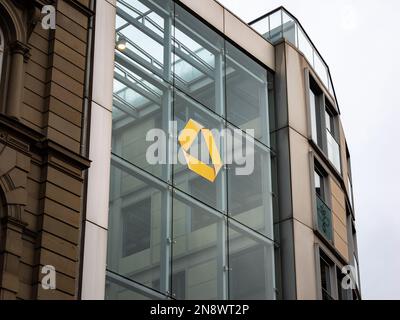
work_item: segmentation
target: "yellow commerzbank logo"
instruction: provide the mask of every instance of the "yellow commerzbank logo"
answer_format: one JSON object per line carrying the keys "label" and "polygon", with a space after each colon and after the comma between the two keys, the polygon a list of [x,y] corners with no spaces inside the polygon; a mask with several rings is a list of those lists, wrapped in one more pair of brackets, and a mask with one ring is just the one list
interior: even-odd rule
{"label": "yellow commerzbank logo", "polygon": [[[205,128],[197,122],[191,119],[187,123],[185,127],[181,132],[178,138],[180,144],[187,164],[189,169],[213,183],[223,165],[221,159],[220,154],[211,131],[209,129]],[[189,154],[188,152],[190,148],[194,142],[197,136],[200,132],[204,138],[210,157],[213,166],[210,166]]]}

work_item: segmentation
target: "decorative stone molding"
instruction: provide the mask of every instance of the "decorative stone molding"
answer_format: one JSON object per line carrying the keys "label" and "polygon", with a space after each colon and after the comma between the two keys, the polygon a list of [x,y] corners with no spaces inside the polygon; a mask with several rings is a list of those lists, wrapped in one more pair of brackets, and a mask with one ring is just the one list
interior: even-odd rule
{"label": "decorative stone molding", "polygon": [[30,47],[27,45],[19,41],[15,41],[9,45],[9,48],[11,55],[15,54],[19,54],[23,55],[24,59],[24,62],[28,62],[28,61],[30,57]]}

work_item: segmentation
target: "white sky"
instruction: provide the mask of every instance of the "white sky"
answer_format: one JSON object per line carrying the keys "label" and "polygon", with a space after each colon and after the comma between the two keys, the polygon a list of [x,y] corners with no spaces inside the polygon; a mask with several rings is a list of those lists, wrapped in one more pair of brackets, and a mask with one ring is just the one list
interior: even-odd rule
{"label": "white sky", "polygon": [[361,287],[363,299],[400,299],[400,189],[397,184],[400,180],[400,175],[396,167],[400,161],[400,137],[398,125],[400,126],[400,82],[397,78],[400,74],[400,41],[399,36],[400,0],[338,0],[332,1],[308,0],[219,0],[222,4],[247,22],[252,20],[282,5],[298,18],[324,58],[329,65],[342,115],[342,119],[352,159],[352,165],[361,279]]}

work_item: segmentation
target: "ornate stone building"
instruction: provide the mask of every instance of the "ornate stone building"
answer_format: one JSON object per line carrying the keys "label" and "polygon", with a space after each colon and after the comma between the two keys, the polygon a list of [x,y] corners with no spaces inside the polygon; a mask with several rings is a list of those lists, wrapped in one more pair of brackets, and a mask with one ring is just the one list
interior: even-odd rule
{"label": "ornate stone building", "polygon": [[[0,162],[0,227],[0,299],[43,299],[50,298],[71,299],[78,297],[79,269],[80,254],[79,248],[83,209],[82,196],[84,189],[84,174],[90,163],[86,155],[85,114],[89,98],[89,83],[90,29],[93,13],[89,6],[89,0],[30,1],[24,0],[0,0],[0,7]],[[40,268],[45,265],[53,265],[57,271],[57,290],[43,290],[40,282],[43,275]],[[41,12],[44,5],[53,5],[56,9],[56,28],[45,30],[40,22],[44,16]]]}

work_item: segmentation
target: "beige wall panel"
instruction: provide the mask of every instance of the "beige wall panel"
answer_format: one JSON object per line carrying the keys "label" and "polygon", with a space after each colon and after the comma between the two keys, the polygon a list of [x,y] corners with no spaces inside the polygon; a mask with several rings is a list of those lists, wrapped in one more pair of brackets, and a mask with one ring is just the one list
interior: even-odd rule
{"label": "beige wall panel", "polygon": [[49,99],[48,104],[49,106],[50,104],[52,113],[57,115],[66,120],[79,127],[81,127],[81,113],[73,108],[67,105],[62,101],[61,101],[54,97],[50,96]]}
{"label": "beige wall panel", "polygon": [[334,242],[335,246],[338,251],[346,260],[347,263],[348,261],[348,246],[346,242],[335,232],[334,233]]}
{"label": "beige wall panel", "polygon": [[333,178],[330,178],[330,184],[332,196],[336,198],[336,199],[343,208],[347,207],[346,206],[344,194],[341,188],[336,182]]}
{"label": "beige wall panel", "polygon": [[336,233],[340,236],[343,241],[347,243],[347,233],[346,224],[343,223],[336,214],[333,214],[332,216],[333,224],[333,228]]}
{"label": "beige wall panel", "polygon": [[214,0],[202,0],[198,1],[188,0],[180,0],[180,2],[195,12],[199,15],[210,24],[220,31],[224,33],[224,8]]}
{"label": "beige wall panel", "polygon": [[275,70],[275,51],[274,47],[259,34],[254,30],[231,13],[225,9],[225,35],[235,42],[244,49],[266,65],[273,70]]}
{"label": "beige wall panel", "polygon": [[311,190],[311,178],[309,156],[308,141],[302,136],[290,128],[290,142],[291,164],[292,197],[293,205],[293,217],[313,229],[313,208]]}
{"label": "beige wall panel", "polygon": [[288,107],[289,121],[289,125],[297,131],[306,136],[308,135],[307,124],[308,123],[307,118],[308,113],[307,111],[306,98],[305,94],[306,92],[304,76],[303,59],[301,55],[294,49],[290,45],[286,45],[287,81]]}
{"label": "beige wall panel", "polygon": [[294,220],[294,234],[295,252],[296,274],[301,275],[301,276],[296,277],[297,293],[297,297],[299,300],[310,299],[312,300],[317,299],[316,270],[315,256],[314,239],[314,235],[313,230]]}
{"label": "beige wall panel", "polygon": [[331,204],[332,204],[331,208],[332,210],[335,214],[342,222],[344,224],[346,224],[346,211],[344,207],[339,203],[335,197],[332,197],[331,200],[332,201]]}
{"label": "beige wall panel", "polygon": [[[88,21],[87,23],[87,17],[72,6],[70,5],[68,1],[62,0],[64,1],[58,1],[57,6],[57,10],[66,16],[70,17],[71,19],[83,27],[87,28]],[[104,1],[99,1],[102,2]]]}

